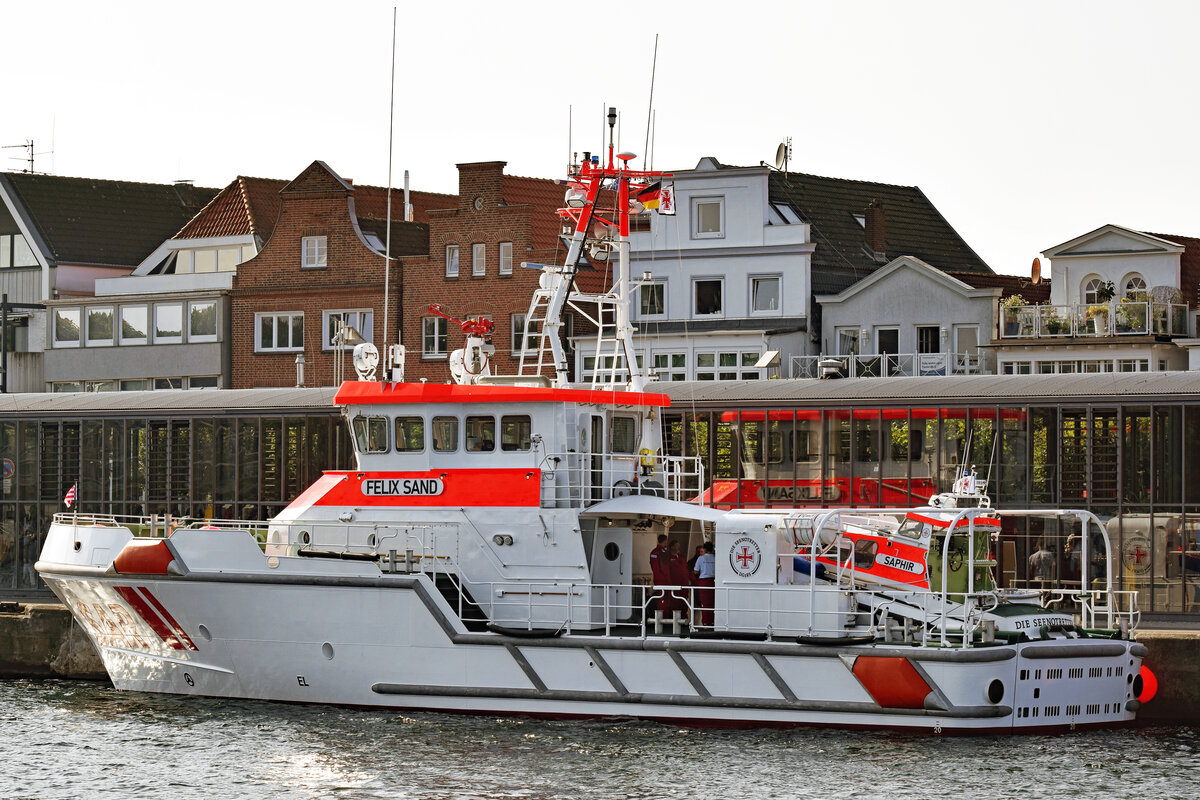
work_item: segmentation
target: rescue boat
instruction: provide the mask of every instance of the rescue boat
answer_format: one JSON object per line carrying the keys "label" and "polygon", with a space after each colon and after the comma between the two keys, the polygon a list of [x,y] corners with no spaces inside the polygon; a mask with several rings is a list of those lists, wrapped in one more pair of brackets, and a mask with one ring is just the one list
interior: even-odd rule
{"label": "rescue boat", "polygon": [[[635,354],[630,316],[629,218],[663,174],[631,168],[632,154],[614,154],[610,136],[606,162],[587,156],[570,171],[562,217],[574,232],[563,265],[544,265],[526,317],[525,341],[534,341],[514,375],[492,375],[488,324],[462,321],[465,344],[450,360],[451,384],[404,382],[402,349],[389,346],[382,379],[375,379],[380,354],[367,344],[354,351],[358,380],[345,382],[335,395],[354,437],[356,469],[328,472],[270,521],[130,519],[73,513],[55,516],[36,569],[92,638],[116,688],[134,691],[372,707],[568,717],[631,716],[701,725],[827,725],[967,733],[1063,730],[1131,723],[1144,696],[1133,595],[1115,590],[1111,573],[1070,586],[1001,589],[991,553],[1005,516],[1026,513],[1076,521],[1111,563],[1107,529],[1087,511],[996,511],[973,473],[920,509],[718,510],[703,503],[709,491],[699,460],[665,453],[660,414],[670,401],[648,383]],[[659,535],[714,548],[713,586],[649,586],[635,575]],[[561,323],[567,306],[596,323],[597,373],[584,386],[570,381]],[[616,255],[612,290],[594,295],[580,292],[574,279],[585,255]]]}

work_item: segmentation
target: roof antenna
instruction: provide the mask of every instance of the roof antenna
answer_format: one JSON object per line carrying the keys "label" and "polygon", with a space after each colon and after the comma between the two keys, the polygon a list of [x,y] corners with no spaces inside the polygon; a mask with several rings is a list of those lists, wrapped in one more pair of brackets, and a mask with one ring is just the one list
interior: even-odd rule
{"label": "roof antenna", "polygon": [[35,155],[53,154],[53,150],[47,151],[35,152],[34,139],[27,139],[24,144],[16,145],[0,146],[4,149],[15,149],[19,148],[26,151],[25,157],[9,157],[15,160],[23,160],[27,162],[27,167],[20,171],[30,174],[38,174],[34,167],[34,159]]}
{"label": "roof antenna", "polygon": [[[392,207],[392,176],[393,154],[394,100],[396,37],[396,7],[393,6],[393,34],[390,85],[391,98],[389,106],[389,134],[386,225],[384,263],[385,269],[384,286],[383,341],[386,352],[390,354],[391,349],[388,345],[390,264],[390,250]],[[390,374],[390,364],[385,364],[384,376]],[[406,188],[405,207],[406,218],[408,211],[408,197]]]}

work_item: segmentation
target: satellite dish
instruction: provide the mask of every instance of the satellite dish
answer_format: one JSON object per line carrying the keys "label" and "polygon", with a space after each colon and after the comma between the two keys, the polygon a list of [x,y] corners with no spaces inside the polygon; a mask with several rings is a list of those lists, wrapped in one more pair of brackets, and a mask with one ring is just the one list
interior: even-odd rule
{"label": "satellite dish", "polygon": [[1035,257],[1032,262],[1031,279],[1032,284],[1036,285],[1040,284],[1042,275],[1041,274],[1041,264],[1039,258]]}
{"label": "satellite dish", "polygon": [[787,146],[785,142],[781,142],[777,148],[775,163],[777,169],[783,169],[787,159]]}

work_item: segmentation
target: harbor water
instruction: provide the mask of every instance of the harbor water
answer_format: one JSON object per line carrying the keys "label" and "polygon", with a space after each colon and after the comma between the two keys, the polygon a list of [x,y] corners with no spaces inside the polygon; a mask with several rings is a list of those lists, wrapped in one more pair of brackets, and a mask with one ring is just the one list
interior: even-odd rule
{"label": "harbor water", "polygon": [[986,798],[1194,798],[1200,795],[1200,728],[1156,726],[1055,736],[953,737],[805,729],[720,730],[688,728],[630,720],[560,721],[510,717],[401,713],[124,693],[102,683],[50,680],[0,680],[0,796],[9,800],[77,798],[223,798],[432,798],[538,799],[543,798],[928,798],[963,796]]}

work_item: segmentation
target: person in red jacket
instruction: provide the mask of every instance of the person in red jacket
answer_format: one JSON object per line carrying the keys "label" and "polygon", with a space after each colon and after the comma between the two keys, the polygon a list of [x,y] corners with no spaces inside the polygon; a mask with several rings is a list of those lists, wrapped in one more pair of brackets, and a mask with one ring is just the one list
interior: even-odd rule
{"label": "person in red jacket", "polygon": [[[653,585],[656,587],[670,584],[667,571],[667,559],[668,555],[667,544],[668,537],[664,534],[659,534],[657,541],[657,545],[651,552],[649,558]],[[669,609],[669,599],[664,596],[658,600],[657,608],[661,613]]]}
{"label": "person in red jacket", "polygon": [[[682,549],[679,540],[670,540],[666,560],[666,583],[677,586],[686,587],[692,584],[692,575],[682,554]],[[687,605],[686,600],[688,594],[686,590],[671,592],[669,609],[673,612],[675,611],[686,612]],[[685,612],[682,617],[688,617]]]}

